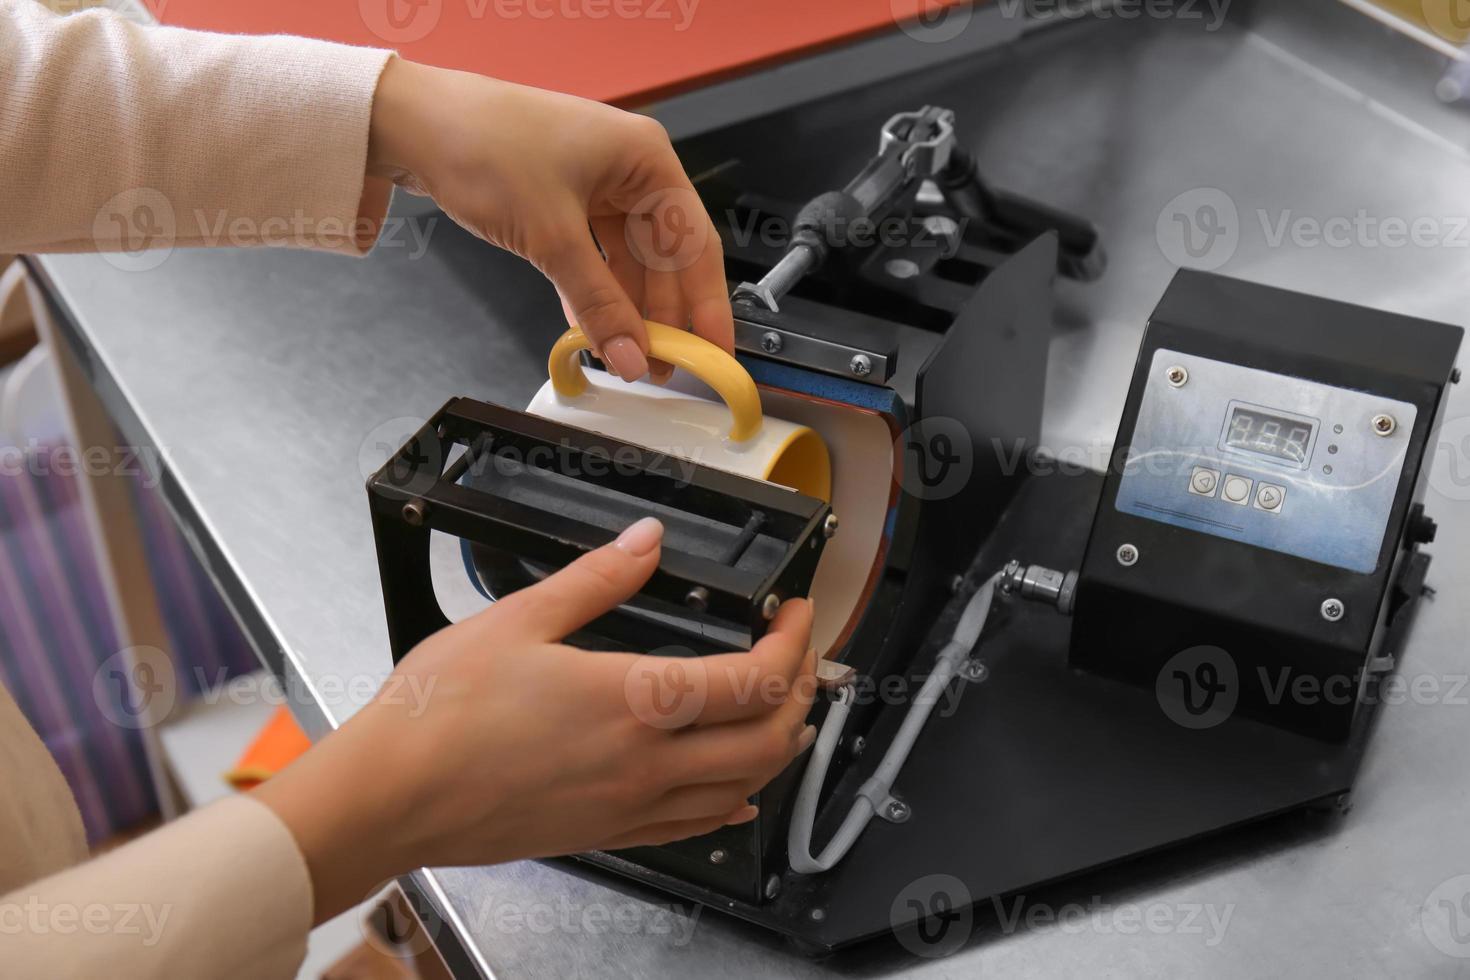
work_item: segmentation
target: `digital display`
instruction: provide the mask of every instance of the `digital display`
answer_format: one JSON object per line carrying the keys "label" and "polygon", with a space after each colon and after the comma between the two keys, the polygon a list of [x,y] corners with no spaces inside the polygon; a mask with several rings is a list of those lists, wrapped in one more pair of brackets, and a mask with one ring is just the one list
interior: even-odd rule
{"label": "digital display", "polygon": [[1276,414],[1251,407],[1236,405],[1232,409],[1224,441],[1228,447],[1258,454],[1300,465],[1305,464],[1315,427],[1313,423],[1300,419]]}

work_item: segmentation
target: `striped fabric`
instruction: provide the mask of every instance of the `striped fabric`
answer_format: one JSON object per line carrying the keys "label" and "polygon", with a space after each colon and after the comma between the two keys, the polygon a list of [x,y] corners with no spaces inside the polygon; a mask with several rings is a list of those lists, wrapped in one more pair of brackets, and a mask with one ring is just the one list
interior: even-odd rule
{"label": "striped fabric", "polygon": [[[101,664],[120,649],[109,618],[94,551],[84,518],[71,448],[44,444],[22,453],[7,452],[0,475],[0,679],[55,757],[77,798],[89,839],[94,842],[137,823],[156,812],[139,732],[111,723],[93,698],[93,676]],[[174,526],[157,493],[138,482],[135,495],[150,562],[177,666],[181,692],[193,692],[257,667],[253,653]]]}

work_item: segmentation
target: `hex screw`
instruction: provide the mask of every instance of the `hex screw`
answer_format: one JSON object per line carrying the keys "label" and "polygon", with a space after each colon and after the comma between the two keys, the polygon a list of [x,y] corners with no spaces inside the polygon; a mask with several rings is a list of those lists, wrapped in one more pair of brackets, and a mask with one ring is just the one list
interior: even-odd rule
{"label": "hex screw", "polygon": [[866,377],[871,373],[872,367],[871,359],[863,354],[857,354],[851,359],[850,368],[853,375],[860,377]]}
{"label": "hex screw", "polygon": [[767,899],[773,899],[779,894],[781,884],[779,876],[773,874],[766,880],[764,888],[764,894]]}
{"label": "hex screw", "polygon": [[781,351],[784,345],[783,339],[780,334],[770,331],[763,334],[761,340],[761,346],[764,351],[769,354],[775,354]]}
{"label": "hex screw", "polygon": [[762,602],[761,611],[763,618],[769,621],[774,619],[781,604],[781,601],[775,593],[769,593]]}
{"label": "hex screw", "polygon": [[708,609],[709,593],[704,586],[696,586],[686,594],[685,603],[689,608],[696,612],[703,613]]}
{"label": "hex screw", "polygon": [[728,857],[727,852],[723,849],[715,849],[709,855],[709,859],[710,863],[717,865],[725,863]]}
{"label": "hex screw", "polygon": [[823,524],[823,534],[825,538],[830,539],[835,536],[839,528],[840,524],[839,520],[835,514],[829,514]]}
{"label": "hex screw", "polygon": [[826,913],[824,909],[819,907],[811,909],[808,914],[810,919],[816,922],[820,922],[825,919]]}
{"label": "hex screw", "polygon": [[402,518],[408,524],[415,527],[422,526],[426,518],[427,508],[424,502],[419,500],[415,500],[404,504],[402,511]]}
{"label": "hex screw", "polygon": [[1321,603],[1320,612],[1323,619],[1329,622],[1339,622],[1345,614],[1345,604],[1338,598],[1328,598]]}
{"label": "hex screw", "polygon": [[1139,552],[1136,546],[1132,544],[1126,543],[1118,547],[1116,554],[1116,558],[1119,564],[1125,567],[1130,567],[1136,564],[1139,558]]}

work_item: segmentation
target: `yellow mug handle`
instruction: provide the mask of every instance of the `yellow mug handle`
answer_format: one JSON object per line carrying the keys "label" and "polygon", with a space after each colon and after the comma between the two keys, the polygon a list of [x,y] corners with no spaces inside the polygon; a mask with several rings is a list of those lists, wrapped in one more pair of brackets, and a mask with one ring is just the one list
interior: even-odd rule
{"label": "yellow mug handle", "polygon": [[[716,345],[690,332],[652,321],[646,321],[650,356],[690,371],[717,392],[730,409],[733,419],[729,435],[732,441],[743,442],[758,434],[764,422],[758,389],[748,373],[735,358]],[[576,397],[586,391],[587,381],[577,356],[580,351],[591,348],[591,342],[581,330],[573,327],[557,340],[550,353],[548,367],[554,390],[562,397]]]}

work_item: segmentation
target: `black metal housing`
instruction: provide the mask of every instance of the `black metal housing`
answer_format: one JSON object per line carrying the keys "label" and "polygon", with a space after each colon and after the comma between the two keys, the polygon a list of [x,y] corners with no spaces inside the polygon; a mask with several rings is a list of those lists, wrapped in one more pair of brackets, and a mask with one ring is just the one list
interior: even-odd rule
{"label": "black metal housing", "polygon": [[[1097,512],[1078,590],[1071,659],[1076,666],[1154,687],[1162,667],[1180,651],[1204,647],[1227,650],[1239,677],[1238,708],[1279,725],[1333,740],[1348,737],[1361,697],[1363,673],[1372,659],[1401,652],[1384,642],[1411,591],[1403,585],[1419,540],[1410,533],[1428,474],[1424,455],[1434,439],[1463,331],[1458,327],[1390,314],[1200,272],[1180,271],[1149,322],[1119,430],[1112,465]],[[1376,571],[1361,574],[1250,545],[1122,513],[1113,506],[1155,350],[1177,350],[1412,403],[1418,410]],[[1281,668],[1307,679],[1311,696],[1282,696]],[[1339,622],[1324,621],[1318,608],[1326,595],[1343,599],[1347,612]],[[1116,550],[1126,541],[1148,558],[1128,568],[1116,561]],[[1221,589],[1221,582],[1251,583],[1249,589]],[[1210,562],[1198,561],[1201,546],[1209,548]]]}
{"label": "black metal housing", "polygon": [[[826,541],[822,526],[831,510],[826,503],[776,486],[697,465],[587,431],[467,398],[454,398],[367,482],[392,649],[395,662],[429,634],[449,624],[433,593],[428,550],[430,531],[443,531],[495,553],[507,554],[544,568],[559,568],[613,539],[628,519],[607,527],[568,514],[558,499],[539,494],[544,477],[560,478],[564,493],[577,492],[612,506],[634,500],[641,512],[695,521],[706,533],[738,543],[757,514],[760,537],[768,546],[761,562],[745,562],[748,547],[735,554],[695,553],[666,540],[659,566],[641,596],[692,617],[691,594],[698,590],[698,618],[742,637],[747,648],[763,635],[769,621],[762,608],[770,594],[782,599],[805,596]],[[597,620],[571,640],[598,649],[651,649],[698,645],[700,635],[678,632],[624,607]],[[450,463],[456,444],[466,451]]]}
{"label": "black metal housing", "polygon": [[[536,580],[527,570],[551,571],[612,540],[620,529],[643,515],[657,515],[667,526],[659,567],[635,601],[596,620],[567,641],[594,650],[624,649],[672,655],[695,655],[721,650],[750,648],[767,630],[766,597],[805,598],[827,539],[823,526],[832,510],[826,502],[521,412],[462,398],[452,399],[367,482],[391,646],[395,662],[448,621],[435,598],[429,559],[430,532],[437,530],[459,537],[471,547],[482,575],[497,570],[498,596]],[[688,844],[626,852],[625,858],[752,902],[759,901],[787,775],[753,798],[763,809],[757,820],[702,838],[693,858]],[[706,860],[711,847],[723,848],[730,859],[717,865]]]}

